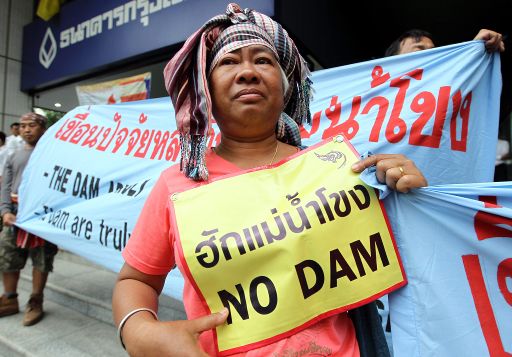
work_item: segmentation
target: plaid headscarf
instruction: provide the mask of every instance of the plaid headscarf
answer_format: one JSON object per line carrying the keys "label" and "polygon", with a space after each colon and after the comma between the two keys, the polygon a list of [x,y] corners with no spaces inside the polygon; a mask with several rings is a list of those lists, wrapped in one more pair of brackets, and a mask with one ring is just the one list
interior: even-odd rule
{"label": "plaid headscarf", "polygon": [[265,15],[250,9],[241,9],[238,4],[230,3],[225,14],[213,17],[187,39],[184,45],[169,62],[164,69],[165,84],[175,109],[177,126],[180,133],[181,151],[181,160],[180,167],[186,176],[194,180],[207,180],[208,173],[205,163],[205,154],[207,146],[207,140],[212,120],[212,105],[208,85],[208,76],[215,66],[220,57],[224,54],[246,46],[258,44],[269,48],[275,55],[289,82],[289,88],[284,97],[284,110],[280,117],[276,130],[277,138],[282,141],[294,145],[300,145],[299,125],[305,120],[309,124],[311,120],[309,108],[311,89],[310,73],[304,60],[300,55],[293,41],[281,25]]}

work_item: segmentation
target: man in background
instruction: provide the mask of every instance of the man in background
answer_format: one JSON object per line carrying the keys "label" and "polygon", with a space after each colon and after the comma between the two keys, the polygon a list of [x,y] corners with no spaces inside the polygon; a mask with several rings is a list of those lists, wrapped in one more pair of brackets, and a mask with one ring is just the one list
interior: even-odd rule
{"label": "man in background", "polygon": [[9,153],[12,153],[18,149],[23,147],[24,143],[22,136],[20,134],[20,123],[16,122],[10,125],[10,127],[11,135],[7,136],[5,144],[6,148]]}
{"label": "man in background", "polygon": [[[4,132],[0,131],[0,184],[1,186],[1,181],[3,169],[8,155],[8,150],[6,146],[6,135]],[[0,229],[1,231],[1,227],[0,225]]]}
{"label": "man in background", "polygon": [[[43,317],[43,291],[49,274],[53,269],[53,261],[58,249],[54,244],[14,226],[16,218],[18,199],[18,190],[21,182],[22,174],[37,143],[46,130],[46,118],[36,113],[27,113],[21,117],[20,124],[21,135],[26,143],[8,156],[3,173],[3,180],[0,191],[0,212],[2,216],[4,228],[0,234],[0,270],[3,276],[4,293],[0,298],[0,317],[15,314],[19,312],[17,288],[21,270],[30,255],[32,262],[32,293],[27,304],[23,321],[23,325],[30,326],[40,321]],[[20,200],[29,199],[21,196]]]}
{"label": "man in background", "polygon": [[[394,41],[391,44],[387,49],[385,53],[385,57],[396,55],[419,51],[434,48],[435,46],[433,37],[429,32],[418,29],[413,29],[407,31],[402,34]],[[503,40],[503,36],[499,33],[491,30],[481,29],[475,37],[474,40],[483,40],[487,51],[489,52],[498,51],[502,52],[506,49]]]}

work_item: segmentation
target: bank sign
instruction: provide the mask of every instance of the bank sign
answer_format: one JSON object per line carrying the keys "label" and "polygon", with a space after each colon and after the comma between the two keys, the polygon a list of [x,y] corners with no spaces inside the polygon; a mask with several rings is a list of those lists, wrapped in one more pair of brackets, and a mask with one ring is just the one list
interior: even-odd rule
{"label": "bank sign", "polygon": [[[152,52],[183,41],[211,17],[224,12],[227,4],[225,0],[80,0],[75,0],[64,5],[60,13],[47,22],[39,19],[23,28],[23,58],[21,88],[22,92],[36,90],[87,74],[130,59],[134,57]],[[274,0],[242,0],[238,2],[242,8],[249,7],[271,16],[274,16]]]}

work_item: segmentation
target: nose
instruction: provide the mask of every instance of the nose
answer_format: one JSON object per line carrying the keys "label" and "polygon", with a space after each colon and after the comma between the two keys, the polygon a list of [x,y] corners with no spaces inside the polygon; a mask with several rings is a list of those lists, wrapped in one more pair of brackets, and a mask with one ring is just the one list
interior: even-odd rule
{"label": "nose", "polygon": [[258,83],[260,79],[260,76],[255,65],[251,62],[249,61],[245,61],[240,64],[241,67],[237,77],[237,82],[240,83]]}

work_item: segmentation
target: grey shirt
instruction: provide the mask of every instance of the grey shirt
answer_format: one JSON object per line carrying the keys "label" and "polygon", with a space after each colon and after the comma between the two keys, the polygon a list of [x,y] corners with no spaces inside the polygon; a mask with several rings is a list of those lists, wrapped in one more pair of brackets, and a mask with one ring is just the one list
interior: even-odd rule
{"label": "grey shirt", "polygon": [[14,213],[14,207],[11,200],[11,193],[17,194],[21,181],[23,172],[34,149],[25,146],[18,149],[7,157],[2,176],[2,180],[0,194],[0,213],[2,216],[6,213]]}

